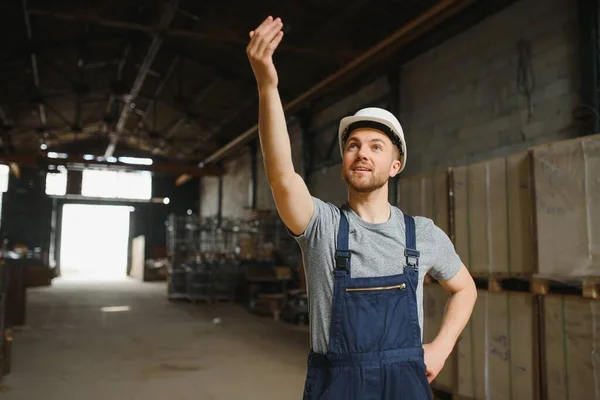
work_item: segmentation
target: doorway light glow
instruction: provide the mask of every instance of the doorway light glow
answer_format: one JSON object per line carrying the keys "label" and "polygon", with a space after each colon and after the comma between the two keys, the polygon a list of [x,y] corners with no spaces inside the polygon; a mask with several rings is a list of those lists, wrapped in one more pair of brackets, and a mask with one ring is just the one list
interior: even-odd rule
{"label": "doorway light glow", "polygon": [[105,307],[102,307],[101,310],[103,312],[123,312],[130,311],[130,307],[128,306],[109,306]]}
{"label": "doorway light glow", "polygon": [[47,155],[47,157],[53,159],[57,159],[59,158],[64,159],[68,158],[68,155],[66,153],[48,152]]}
{"label": "doorway light glow", "polygon": [[119,162],[128,164],[137,165],[151,165],[153,164],[153,160],[149,158],[128,157],[119,157]]}

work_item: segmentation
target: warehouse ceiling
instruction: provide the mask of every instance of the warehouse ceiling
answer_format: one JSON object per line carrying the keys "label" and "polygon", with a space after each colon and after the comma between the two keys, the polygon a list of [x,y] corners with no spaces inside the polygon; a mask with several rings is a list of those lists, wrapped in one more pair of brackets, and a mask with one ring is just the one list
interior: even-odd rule
{"label": "warehouse ceiling", "polygon": [[285,39],[275,58],[280,77],[280,89],[284,101],[289,101],[341,68],[436,3],[436,0],[382,0],[376,1],[306,0],[241,2],[232,0],[210,1],[194,1],[90,0],[81,2],[29,0],[10,0],[2,5],[0,32],[5,41],[0,58],[0,104],[1,150],[4,155],[36,152],[48,145],[47,151],[115,155],[134,152],[152,154],[158,158],[177,161],[200,161],[257,123],[257,99],[254,78],[245,54],[248,32],[268,15],[281,16],[285,25]]}

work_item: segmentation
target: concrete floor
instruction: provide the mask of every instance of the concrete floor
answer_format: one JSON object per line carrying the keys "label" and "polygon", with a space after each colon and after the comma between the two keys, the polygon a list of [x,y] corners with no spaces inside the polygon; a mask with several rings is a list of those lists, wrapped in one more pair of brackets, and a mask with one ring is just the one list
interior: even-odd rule
{"label": "concrete floor", "polygon": [[[96,399],[126,400],[205,399],[293,399],[301,397],[304,380],[306,354],[308,347],[308,329],[251,314],[238,305],[224,303],[213,305],[174,303],[167,301],[165,283],[141,283],[129,280],[117,282],[89,283],[55,280],[51,287],[30,289],[28,293],[27,325],[14,331],[12,373],[4,379],[0,396],[7,400],[43,399],[47,400]],[[101,307],[129,306],[130,311],[102,312]],[[221,318],[220,323],[213,323],[214,318]]]}

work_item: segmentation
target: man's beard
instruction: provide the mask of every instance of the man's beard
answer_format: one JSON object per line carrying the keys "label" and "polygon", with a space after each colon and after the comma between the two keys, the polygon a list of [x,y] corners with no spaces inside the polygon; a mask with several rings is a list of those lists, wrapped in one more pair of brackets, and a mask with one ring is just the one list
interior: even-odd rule
{"label": "man's beard", "polygon": [[369,193],[379,189],[383,187],[387,182],[389,177],[385,174],[378,174],[370,172],[365,176],[361,177],[353,175],[353,170],[344,170],[343,174],[343,178],[346,183],[355,191],[359,193]]}

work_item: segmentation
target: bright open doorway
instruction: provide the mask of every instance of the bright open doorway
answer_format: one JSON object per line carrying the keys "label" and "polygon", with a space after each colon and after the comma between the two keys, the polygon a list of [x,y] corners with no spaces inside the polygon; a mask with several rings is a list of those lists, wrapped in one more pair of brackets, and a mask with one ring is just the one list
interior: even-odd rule
{"label": "bright open doorway", "polygon": [[130,211],[130,206],[67,204],[63,207],[61,234],[60,261],[61,277],[66,279],[103,280],[125,279],[127,275]]}

